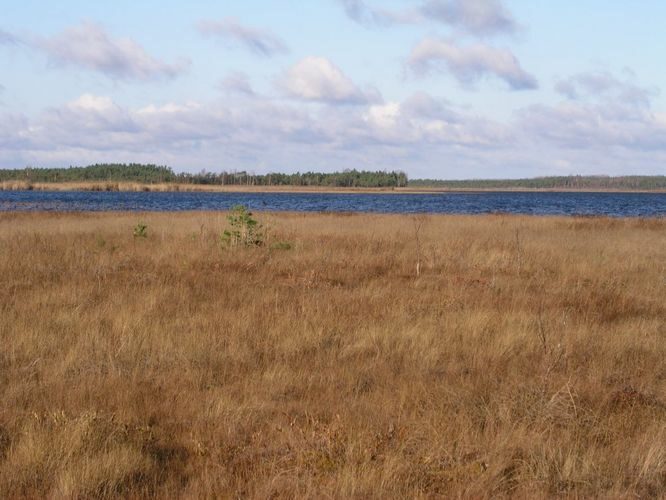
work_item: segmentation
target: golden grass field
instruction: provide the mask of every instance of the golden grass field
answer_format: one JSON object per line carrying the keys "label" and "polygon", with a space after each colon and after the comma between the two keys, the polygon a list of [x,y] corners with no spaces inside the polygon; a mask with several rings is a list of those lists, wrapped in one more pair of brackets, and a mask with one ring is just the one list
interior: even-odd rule
{"label": "golden grass field", "polygon": [[[270,231],[264,247],[225,249],[218,240],[226,224],[225,213],[141,214],[0,213],[0,497],[321,498],[541,498],[552,497],[649,498],[666,497],[666,220],[492,216],[426,216],[290,214],[257,214]],[[133,238],[133,227],[141,220],[148,225],[148,238]],[[270,248],[287,241],[291,249]]]}

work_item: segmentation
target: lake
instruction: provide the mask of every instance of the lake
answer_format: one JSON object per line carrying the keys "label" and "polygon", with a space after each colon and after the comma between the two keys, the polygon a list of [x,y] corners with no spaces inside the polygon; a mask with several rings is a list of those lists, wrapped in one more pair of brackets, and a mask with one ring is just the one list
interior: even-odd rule
{"label": "lake", "polygon": [[211,193],[155,192],[60,192],[38,191],[0,191],[0,211],[151,211],[226,210],[235,205],[242,204],[253,210],[278,211],[408,213],[475,214],[501,213],[539,215],[572,215],[627,217],[666,217],[666,193],[500,192],[404,194],[385,193],[379,194],[353,193]]}

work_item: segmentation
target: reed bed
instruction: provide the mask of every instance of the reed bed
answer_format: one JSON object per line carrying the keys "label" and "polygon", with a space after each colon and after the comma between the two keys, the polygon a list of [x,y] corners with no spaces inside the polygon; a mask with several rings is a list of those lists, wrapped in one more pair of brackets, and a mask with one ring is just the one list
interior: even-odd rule
{"label": "reed bed", "polygon": [[106,181],[102,182],[89,181],[81,182],[33,182],[20,180],[18,181],[0,181],[0,191],[73,191],[96,192],[108,191],[115,192],[297,192],[336,193],[389,193],[398,192],[413,193],[437,191],[442,191],[437,189],[409,188],[393,188],[389,187],[369,188],[283,185],[279,186],[195,184],[177,183],[151,183]]}
{"label": "reed bed", "polygon": [[[341,498],[664,497],[666,484],[666,220],[489,216],[430,216],[326,214],[257,214],[269,231],[263,247],[226,249],[218,238],[226,225],[225,213],[128,214],[0,213],[0,497]],[[147,225],[147,238],[132,236],[138,222]]]}

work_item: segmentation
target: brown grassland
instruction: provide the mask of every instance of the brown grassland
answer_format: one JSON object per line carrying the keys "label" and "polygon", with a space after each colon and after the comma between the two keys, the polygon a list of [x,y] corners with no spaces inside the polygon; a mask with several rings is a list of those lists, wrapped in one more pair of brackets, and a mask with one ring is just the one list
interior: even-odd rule
{"label": "brown grassland", "polygon": [[656,189],[644,190],[636,189],[582,188],[459,188],[437,187],[349,187],[285,185],[275,186],[241,185],[192,184],[172,183],[151,183],[100,181],[60,182],[30,182],[19,180],[17,181],[0,181],[0,191],[81,191],[94,192],[109,191],[132,192],[293,192],[320,193],[371,193],[375,194],[386,193],[394,194],[398,193],[411,194],[419,193],[458,192],[609,192],[647,192],[651,193],[666,192],[664,189]]}
{"label": "brown grassland", "polygon": [[[641,219],[293,214],[257,214],[269,231],[266,246],[225,250],[218,237],[226,225],[225,213],[113,214],[0,213],[0,497],[376,498],[463,497],[665,497],[666,483],[666,219]],[[132,231],[139,220],[148,224],[148,238],[133,238]]]}

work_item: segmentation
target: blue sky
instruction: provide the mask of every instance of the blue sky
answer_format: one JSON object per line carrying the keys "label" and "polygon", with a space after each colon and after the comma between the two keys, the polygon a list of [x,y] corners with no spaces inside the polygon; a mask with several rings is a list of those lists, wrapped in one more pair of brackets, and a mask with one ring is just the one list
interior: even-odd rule
{"label": "blue sky", "polygon": [[579,174],[666,174],[666,98],[663,92],[666,3],[654,0],[638,2],[515,0],[320,0],[308,2],[277,0],[161,2],[1,1],[0,27],[0,167],[55,166],[134,161],[168,164],[178,171],[248,170],[253,172],[360,169],[402,169],[412,177],[453,178],[489,178]]}

